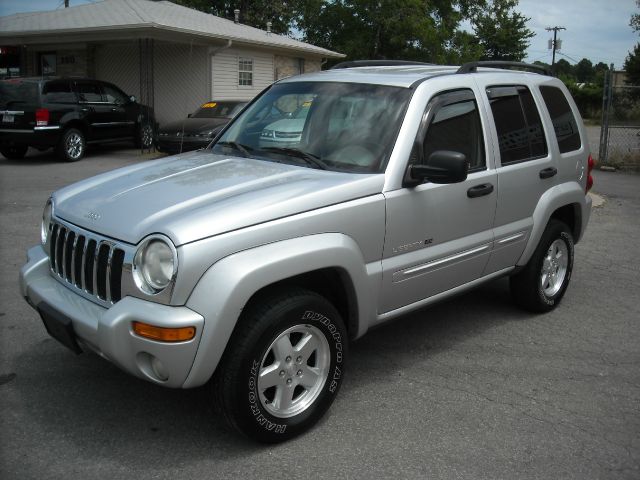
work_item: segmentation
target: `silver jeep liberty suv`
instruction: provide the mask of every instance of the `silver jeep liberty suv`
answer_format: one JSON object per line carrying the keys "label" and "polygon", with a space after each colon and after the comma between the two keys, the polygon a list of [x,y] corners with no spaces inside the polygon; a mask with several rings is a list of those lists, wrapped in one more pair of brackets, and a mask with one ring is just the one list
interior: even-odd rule
{"label": "silver jeep liberty suv", "polygon": [[20,275],[22,295],[40,314],[48,333],[75,352],[93,351],[137,377],[168,387],[188,388],[210,383],[215,397],[231,426],[261,442],[279,442],[305,431],[324,414],[336,396],[344,376],[349,342],[363,336],[369,328],[496,278],[509,275],[515,302],[529,310],[543,312],[553,309],[563,298],[571,277],[575,243],[581,239],[590,215],[591,159],[579,112],[562,82],[525,64],[475,62],[456,67],[398,62],[361,62],[344,63],[330,70],[283,79],[262,92],[205,149],[119,169],[76,183],[53,193],[43,212],[42,244],[31,249]]}

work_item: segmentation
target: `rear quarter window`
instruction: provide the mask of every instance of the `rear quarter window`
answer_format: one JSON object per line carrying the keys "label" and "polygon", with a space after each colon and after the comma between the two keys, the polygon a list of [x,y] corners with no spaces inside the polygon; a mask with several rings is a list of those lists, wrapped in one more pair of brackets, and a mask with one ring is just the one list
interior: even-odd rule
{"label": "rear quarter window", "polygon": [[4,81],[0,81],[0,107],[5,108],[11,108],[26,104],[35,104],[39,103],[39,87],[37,83],[33,82],[27,82],[19,80],[6,80]]}
{"label": "rear quarter window", "polygon": [[548,86],[541,86],[540,91],[553,124],[555,134],[557,138],[559,147],[561,154],[580,149],[581,145],[581,141],[576,119],[564,94],[559,88]]}

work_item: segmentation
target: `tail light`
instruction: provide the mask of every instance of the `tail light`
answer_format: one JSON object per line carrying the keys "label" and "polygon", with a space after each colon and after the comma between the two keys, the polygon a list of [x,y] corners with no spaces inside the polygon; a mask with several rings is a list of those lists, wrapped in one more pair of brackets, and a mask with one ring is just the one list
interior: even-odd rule
{"label": "tail light", "polygon": [[47,126],[49,122],[50,114],[49,115],[49,110],[45,108],[41,108],[36,110],[35,114],[36,122],[36,126]]}
{"label": "tail light", "polygon": [[595,165],[595,161],[593,159],[591,155],[589,155],[588,159],[587,180],[585,192],[586,194],[592,187],[594,182],[591,174],[593,169]]}

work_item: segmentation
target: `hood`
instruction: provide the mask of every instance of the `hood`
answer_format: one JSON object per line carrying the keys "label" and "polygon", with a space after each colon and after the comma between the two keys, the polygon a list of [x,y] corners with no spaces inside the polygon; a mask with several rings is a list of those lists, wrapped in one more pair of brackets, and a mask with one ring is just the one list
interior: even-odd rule
{"label": "hood", "polygon": [[137,243],[149,234],[162,233],[168,236],[177,246],[204,238],[325,206],[380,193],[384,182],[384,174],[365,175],[326,171],[253,159],[222,156],[206,151],[198,151],[170,157],[112,171],[81,181],[54,193],[55,216],[93,232],[133,244]]}
{"label": "hood", "polygon": [[159,130],[160,133],[175,133],[182,132],[184,122],[184,129],[185,133],[197,133],[214,129],[227,124],[231,120],[228,118],[219,117],[217,118],[187,118],[183,120],[171,122],[163,125]]}

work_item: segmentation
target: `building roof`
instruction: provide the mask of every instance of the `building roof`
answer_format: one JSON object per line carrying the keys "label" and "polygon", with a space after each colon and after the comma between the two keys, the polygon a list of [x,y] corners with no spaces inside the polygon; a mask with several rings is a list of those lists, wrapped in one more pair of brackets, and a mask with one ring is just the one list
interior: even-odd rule
{"label": "building roof", "polygon": [[131,0],[103,0],[97,2],[53,11],[22,13],[0,17],[0,43],[7,43],[13,39],[55,35],[60,41],[65,38],[60,35],[115,32],[124,32],[142,29],[156,29],[157,31],[176,32],[195,36],[202,40],[210,39],[229,40],[240,43],[273,48],[280,48],[323,57],[340,58],[344,55],[284,36],[266,32],[266,31],[175,4],[169,1]]}

